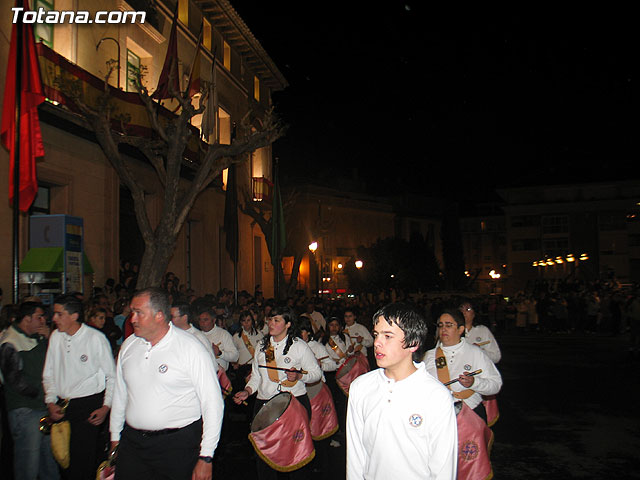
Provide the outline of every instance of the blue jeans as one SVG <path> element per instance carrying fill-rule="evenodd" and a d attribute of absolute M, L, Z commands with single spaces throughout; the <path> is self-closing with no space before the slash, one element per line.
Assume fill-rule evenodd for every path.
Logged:
<path fill-rule="evenodd" d="M 34 480 L 38 478 L 42 480 L 58 480 L 60 477 L 58 465 L 53 457 L 51 450 L 50 436 L 42 434 L 39 430 L 39 419 L 48 413 L 45 409 L 41 410 L 35 410 L 27 408 L 18 408 L 8 411 L 8 421 L 14 444 L 14 468 L 15 480 Z"/>

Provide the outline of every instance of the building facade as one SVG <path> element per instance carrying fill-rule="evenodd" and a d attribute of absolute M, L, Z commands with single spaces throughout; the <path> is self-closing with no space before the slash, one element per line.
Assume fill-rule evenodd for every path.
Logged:
<path fill-rule="evenodd" d="M 84 219 L 84 249 L 95 273 L 84 286 L 102 286 L 107 278 L 118 279 L 120 264 L 125 260 L 134 263 L 140 260 L 140 238 L 132 218 L 130 199 L 118 176 L 92 135 L 75 112 L 55 99 L 55 77 L 61 73 L 81 79 L 87 93 L 106 77 L 108 60 L 115 69 L 107 81 L 116 91 L 115 99 L 124 114 L 130 114 L 131 128 L 144 126 L 146 115 L 135 102 L 135 79 L 137 71 L 143 73 L 143 83 L 150 92 L 154 92 L 164 62 L 174 14 L 177 9 L 178 74 L 182 90 L 186 88 L 192 73 L 199 69 L 202 82 L 215 82 L 216 93 L 215 128 L 205 141 L 230 144 L 235 126 L 249 117 L 257 119 L 271 107 L 271 92 L 286 88 L 287 82 L 266 52 L 227 0 L 185 0 L 149 2 L 145 0 L 86 0 L 36 0 L 33 9 L 87 11 L 92 15 L 99 10 L 118 12 L 147 11 L 146 23 L 93 25 L 65 23 L 35 26 L 36 38 L 44 44 L 39 50 L 41 71 L 49 100 L 39 108 L 45 155 L 37 164 L 39 191 L 31 213 L 72 215 Z M 226 175 L 222 174 L 199 196 L 182 230 L 169 270 L 200 295 L 234 287 L 234 267 L 224 247 L 223 219 Z M 239 212 L 239 234 L 238 289 L 252 292 L 256 284 L 261 284 L 265 295 L 273 294 L 273 278 L 264 271 L 264 258 L 269 258 L 263 234 L 250 219 Z M 259 189 L 271 179 L 271 147 L 266 147 L 253 153 L 248 160 L 238 166 L 238 196 L 253 199 L 260 194 Z M 152 224 L 160 218 L 161 188 L 152 168 L 133 153 L 128 153 L 131 167 L 143 179 L 147 208 Z M 0 216 L 7 227 L 0 234 L 0 243 L 7 254 L 0 259 L 0 285 L 6 293 L 11 291 L 12 210 L 6 201 L 0 207 Z M 6 65 L 11 34 L 11 16 L 6 14 L 0 22 L 4 40 L 0 44 L 0 64 Z M 0 195 L 8 198 L 8 153 L 1 148 L 0 156 L 6 167 L 0 170 Z M 21 259 L 28 250 L 28 215 L 21 215 L 19 248 Z M 203 127 L 200 115 L 192 120 L 195 133 Z M 201 37 L 200 55 L 196 57 L 196 46 Z M 172 110 L 171 102 L 163 104 Z M 0 86 L 4 90 L 3 75 Z"/>
<path fill-rule="evenodd" d="M 551 284 L 565 280 L 577 280 L 587 282 L 614 280 L 622 284 L 640 283 L 640 180 L 567 185 L 521 187 L 500 189 L 498 193 L 504 200 L 501 216 L 463 218 L 462 227 L 467 265 L 480 270 L 479 284 L 484 284 L 483 292 L 487 292 L 486 285 L 493 282 L 510 294 L 526 289 L 541 279 Z M 488 269 L 494 269 L 502 276 L 498 279 L 491 279 Z M 505 268 L 498 270 L 503 258 Z M 481 264 L 490 258 L 496 261 Z"/>

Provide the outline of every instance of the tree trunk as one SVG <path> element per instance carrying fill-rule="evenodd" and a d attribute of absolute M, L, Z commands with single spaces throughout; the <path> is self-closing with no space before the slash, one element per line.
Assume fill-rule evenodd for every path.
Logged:
<path fill-rule="evenodd" d="M 300 266 L 304 255 L 299 253 L 294 256 L 294 262 L 287 290 L 287 296 L 294 296 L 297 285 L 298 278 Z"/>
<path fill-rule="evenodd" d="M 145 249 L 140 266 L 136 288 L 138 289 L 155 286 L 156 287 L 161 286 L 164 274 L 167 271 L 168 265 L 174 253 L 177 240 L 177 235 L 161 235 L 159 231 L 165 229 L 157 229 L 154 236 L 154 242 L 150 243 L 145 243 Z"/>

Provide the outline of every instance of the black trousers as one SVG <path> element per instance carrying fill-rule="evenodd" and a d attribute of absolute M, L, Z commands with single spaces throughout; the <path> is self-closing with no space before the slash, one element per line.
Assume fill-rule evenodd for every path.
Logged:
<path fill-rule="evenodd" d="M 89 414 L 103 406 L 104 398 L 104 392 L 85 397 L 71 399 L 65 413 L 64 419 L 69 421 L 71 430 L 70 445 L 70 462 L 69 469 L 63 470 L 62 477 L 67 480 L 85 480 L 95 478 L 99 460 L 104 452 L 106 446 L 100 441 L 105 439 L 100 434 L 104 424 L 100 426 L 94 426 L 88 422 Z M 107 417 L 104 422 L 109 422 Z"/>
<path fill-rule="evenodd" d="M 257 476 L 258 480 L 270 480 L 283 479 L 287 478 L 291 480 L 309 480 L 311 473 L 309 464 L 301 468 L 291 472 L 285 473 L 279 472 L 273 469 L 255 454 L 256 462 Z M 308 396 L 306 394 L 295 398 L 304 406 L 307 411 L 309 420 L 311 417 L 311 406 Z M 254 418 L 262 406 L 268 402 L 268 400 L 257 399 L 254 406 Z"/>
<path fill-rule="evenodd" d="M 127 425 L 123 429 L 117 455 L 115 480 L 122 480 L 190 480 L 200 453 L 200 446 L 202 435 L 202 419 L 182 428 L 166 433 L 153 434 L 135 429 Z"/>

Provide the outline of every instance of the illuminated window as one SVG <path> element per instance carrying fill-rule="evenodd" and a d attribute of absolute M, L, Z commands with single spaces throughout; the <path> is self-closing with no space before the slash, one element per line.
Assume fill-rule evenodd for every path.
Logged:
<path fill-rule="evenodd" d="M 50 48 L 53 48 L 53 40 L 54 36 L 53 31 L 53 24 L 41 23 L 36 23 L 34 26 L 34 33 L 36 42 L 40 41 L 46 45 Z M 45 11 L 53 10 L 53 3 L 45 0 L 35 0 L 34 10 L 37 11 L 41 8 Z"/>
<path fill-rule="evenodd" d="M 203 32 L 202 43 L 204 47 L 211 51 L 212 46 L 212 42 L 211 25 L 206 19 L 203 19 Z"/>
<path fill-rule="evenodd" d="M 133 52 L 127 48 L 127 79 L 126 92 L 138 92 L 137 85 L 141 65 L 140 57 Z"/>
<path fill-rule="evenodd" d="M 189 13 L 189 0 L 178 0 L 178 17 L 181 22 L 185 25 L 188 25 Z"/>
<path fill-rule="evenodd" d="M 231 144 L 231 139 L 232 129 L 231 118 L 230 114 L 221 108 L 218 109 L 218 110 L 219 142 L 220 144 L 229 145 Z"/>
<path fill-rule="evenodd" d="M 226 69 L 230 71 L 231 69 L 231 49 L 229 45 L 226 41 L 223 41 L 223 64 Z"/>
<path fill-rule="evenodd" d="M 254 97 L 256 101 L 260 101 L 260 85 L 259 78 L 256 76 L 254 76 Z"/>

